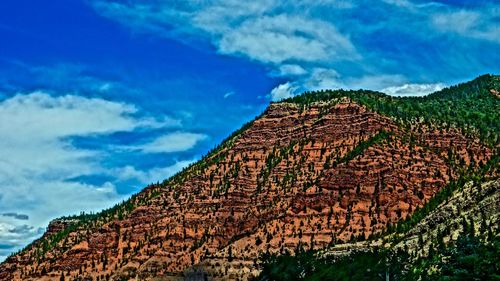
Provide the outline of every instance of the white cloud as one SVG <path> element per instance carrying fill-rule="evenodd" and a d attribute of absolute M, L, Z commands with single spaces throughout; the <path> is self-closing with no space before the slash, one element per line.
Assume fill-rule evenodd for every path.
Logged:
<path fill-rule="evenodd" d="M 43 228 L 37 228 L 24 224 L 17 224 L 19 223 L 5 218 L 0 218 L 0 261 L 2 261 L 15 249 L 25 246 L 26 242 L 34 239 L 41 235 Z"/>
<path fill-rule="evenodd" d="M 29 136 L 34 136 L 38 139 L 51 139 L 69 136 L 107 133 L 119 131 L 129 131 L 139 127 L 159 127 L 177 125 L 179 121 L 169 118 L 160 121 L 150 118 L 137 118 L 133 116 L 139 111 L 134 105 L 109 101 L 97 98 L 89 98 L 73 95 L 55 97 L 43 92 L 34 92 L 26 95 L 19 94 L 0 103 L 0 118 L 9 122 L 0 122 L 0 133 L 8 139 L 12 138 L 16 141 L 30 140 Z"/>
<path fill-rule="evenodd" d="M 123 147 L 126 149 L 139 150 L 145 153 L 168 153 L 186 151 L 192 149 L 198 142 L 207 138 L 207 136 L 203 134 L 184 132 L 173 132 L 168 134 L 161 136 L 148 143 L 140 145 L 135 146 Z"/>
<path fill-rule="evenodd" d="M 307 73 L 303 63 L 321 64 L 339 61 L 351 61 L 361 59 L 349 37 L 341 33 L 333 21 L 324 21 L 319 17 L 308 14 L 307 11 L 314 8 L 339 9 L 348 9 L 354 6 L 345 1 L 322 1 L 288 2 L 260 0 L 249 3 L 233 0 L 222 0 L 206 2 L 192 1 L 186 1 L 173 5 L 166 3 L 157 2 L 153 4 L 139 1 L 131 1 L 126 3 L 98 0 L 92 2 L 94 7 L 100 14 L 117 20 L 131 27 L 135 31 L 142 31 L 154 33 L 184 41 L 188 38 L 200 38 L 205 39 L 216 47 L 219 53 L 224 54 L 242 56 L 272 66 L 280 76 L 301 75 Z"/>
<path fill-rule="evenodd" d="M 71 136 L 78 136 L 108 133 L 119 131 L 129 131 L 142 126 L 160 126 L 157 121 L 149 119 L 137 119 L 131 116 L 138 111 L 132 105 L 112 102 L 100 99 L 91 99 L 70 95 L 58 97 L 53 97 L 40 91 L 25 95 L 19 94 L 0 103 L 0 157 L 0 181 L 15 182 L 22 179 L 33 178 L 46 178 L 51 179 L 61 174 L 70 177 L 81 173 L 89 172 L 94 168 L 85 160 L 96 156 L 96 152 L 75 149 L 64 139 Z"/>
<path fill-rule="evenodd" d="M 226 99 L 231 96 L 235 94 L 233 91 L 232 91 L 225 93 L 223 96 L 224 99 Z"/>
<path fill-rule="evenodd" d="M 109 168 L 103 167 L 100 161 L 107 151 L 101 149 L 92 150 L 75 147 L 71 141 L 71 137 L 102 136 L 117 132 L 131 132 L 138 129 L 152 129 L 178 126 L 180 121 L 164 116 L 159 118 L 141 117 L 142 112 L 133 105 L 96 98 L 89 98 L 73 95 L 54 96 L 43 92 L 35 92 L 26 94 L 18 94 L 0 101 L 0 174 L 0 213 L 21 212 L 30 218 L 20 221 L 8 216 L 0 216 L 0 243 L 9 244 L 12 239 L 19 239 L 19 243 L 11 244 L 17 247 L 30 241 L 34 236 L 39 235 L 38 228 L 45 227 L 49 220 L 62 215 L 77 213 L 81 210 L 96 211 L 112 205 L 122 199 L 123 195 L 118 194 L 112 181 L 94 185 L 71 181 L 71 179 L 83 175 L 92 175 L 106 173 Z M 167 149 L 168 144 L 167 140 L 158 140 L 144 147 L 145 151 Z M 26 229 L 24 237 L 10 231 L 25 224 L 33 228 Z M 175 170 L 176 166 L 160 169 L 167 175 L 170 170 Z M 139 180 L 143 182 L 148 181 L 148 175 L 141 175 Z M 170 150 L 181 149 L 178 145 Z M 149 176 L 159 176 L 151 172 Z"/>
<path fill-rule="evenodd" d="M 464 59 L 481 66 L 484 62 L 469 58 L 470 52 L 477 45 L 461 41 L 474 39 L 487 40 L 496 43 L 500 42 L 500 32 L 497 24 L 498 6 L 487 1 L 482 5 L 456 5 L 452 3 L 428 2 L 405 0 L 386 0 L 377 2 L 324 0 L 320 1 L 293 1 L 257 0 L 250 3 L 233 0 L 200 1 L 192 0 L 173 3 L 161 1 L 147 1 L 133 0 L 129 1 L 95 0 L 90 2 L 98 13 L 131 27 L 135 32 L 147 32 L 189 43 L 194 40 L 214 45 L 218 53 L 245 57 L 261 63 L 270 68 L 269 74 L 289 81 L 288 90 L 284 92 L 284 86 L 273 89 L 274 93 L 266 96 L 272 98 L 292 95 L 301 91 L 322 88 L 357 88 L 366 87 L 377 90 L 396 85 L 416 83 L 414 73 L 427 70 L 430 63 L 446 63 L 446 69 L 451 73 L 462 71 Z M 419 48 L 431 42 L 442 51 L 422 54 Z M 385 47 L 384 40 L 391 40 L 393 47 Z M 468 56 L 460 59 L 457 53 Z M 471 71 L 477 72 L 477 68 L 470 66 Z M 204 44 L 190 44 L 195 47 Z M 446 48 L 451 44 L 455 48 Z M 395 15 L 387 18 L 387 14 Z"/>
<path fill-rule="evenodd" d="M 124 167 L 114 169 L 110 171 L 113 175 L 119 177 L 119 179 L 124 181 L 131 179 L 136 179 L 145 184 L 155 182 L 162 181 L 174 175 L 185 167 L 195 162 L 197 160 L 194 159 L 190 160 L 186 160 L 178 161 L 171 165 L 170 166 L 153 168 L 147 171 L 138 170 L 134 167 L 129 165 Z"/>
<path fill-rule="evenodd" d="M 255 18 L 246 20 L 239 26 L 224 33 L 218 42 L 219 52 L 226 54 L 241 54 L 253 59 L 266 63 L 279 64 L 288 61 L 319 62 L 317 61 L 351 59 L 356 57 L 356 53 L 348 38 L 339 33 L 335 26 L 330 23 L 296 16 L 282 15 Z"/>
<path fill-rule="evenodd" d="M 291 97 L 296 94 L 296 90 L 297 90 L 290 82 L 286 82 L 286 83 L 278 85 L 278 86 L 271 90 L 270 97 L 272 101 L 278 101 Z"/>
<path fill-rule="evenodd" d="M 306 74 L 306 70 L 302 67 L 300 65 L 294 64 L 283 64 L 285 65 L 281 65 L 279 68 L 278 76 L 288 76 L 286 77 L 292 76 L 296 76 Z"/>
<path fill-rule="evenodd" d="M 7 245 L 11 247 L 3 251 L 0 248 L 0 262 L 12 252 L 25 246 L 29 243 L 43 234 L 47 225 L 48 221 L 56 217 L 78 213 L 83 210 L 96 212 L 104 208 L 107 208 L 121 201 L 123 197 L 117 194 L 114 186 L 110 183 L 106 183 L 101 186 L 94 186 L 71 182 L 66 182 L 60 179 L 50 179 L 46 180 L 34 179 L 19 179 L 15 182 L 7 182 L 1 181 L 3 198 L 0 201 L 2 205 L 0 209 L 8 209 L 23 210 L 23 212 L 29 213 L 29 220 L 18 221 L 13 218 L 5 217 L 0 217 L 0 244 Z"/>
<path fill-rule="evenodd" d="M 314 68 L 311 72 L 310 76 L 300 82 L 303 83 L 303 87 L 309 90 L 332 89 L 339 88 L 343 86 L 342 82 L 340 82 L 340 76 L 337 71 L 333 69 L 319 68 Z"/>
<path fill-rule="evenodd" d="M 160 3 L 148 4 L 139 1 L 124 3 L 101 1 L 94 1 L 93 5 L 102 15 L 113 18 L 139 31 L 152 32 L 185 41 L 185 34 L 196 37 L 206 38 L 217 47 L 219 52 L 223 54 L 243 55 L 251 59 L 266 63 L 276 64 L 293 60 L 302 61 L 351 60 L 359 57 L 349 39 L 338 31 L 334 23 L 323 21 L 298 13 L 294 15 L 279 12 L 289 9 L 306 9 L 307 4 L 284 4 L 277 1 L 258 0 L 250 3 L 233 0 L 221 0 L 208 2 L 185 1 L 181 4 Z M 347 7 L 341 1 L 329 1 L 332 3 L 319 3 L 323 5 L 343 9 Z"/>
<path fill-rule="evenodd" d="M 157 128 L 167 126 L 176 125 L 177 121 L 166 117 L 160 121 L 149 118 L 140 118 L 133 116 L 138 113 L 138 109 L 129 104 L 119 103 L 93 98 L 87 98 L 71 95 L 53 97 L 40 91 L 25 95 L 19 94 L 0 103 L 0 164 L 0 181 L 15 182 L 20 179 L 52 179 L 63 175 L 67 178 L 90 172 L 96 169 L 91 160 L 98 156 L 98 152 L 78 149 L 73 148 L 66 138 L 74 136 L 81 136 L 99 134 L 107 134 L 120 131 L 131 131 L 137 128 Z"/>
<path fill-rule="evenodd" d="M 355 89 L 363 89 L 378 90 L 386 88 L 394 85 L 398 85 L 402 84 L 406 82 L 406 78 L 404 76 L 396 74 L 369 74 L 361 77 L 348 80 L 347 84 L 352 86 L 346 88 Z"/>
<path fill-rule="evenodd" d="M 437 2 L 417 3 L 407 0 L 384 0 L 385 3 L 404 8 L 410 15 L 419 19 L 418 25 L 427 30 L 422 34 L 428 37 L 434 35 L 436 31 L 446 35 L 458 35 L 467 38 L 483 39 L 495 42 L 500 42 L 500 30 L 497 23 L 497 19 L 500 9 L 496 4 L 483 1 L 474 7 L 471 5 L 456 4 L 450 3 L 448 4 Z"/>
<path fill-rule="evenodd" d="M 297 95 L 307 90 L 338 89 L 366 89 L 377 90 L 395 96 L 423 96 L 442 89 L 446 86 L 442 83 L 424 84 L 413 84 L 405 83 L 406 79 L 400 75 L 367 75 L 359 78 L 342 80 L 339 74 L 334 70 L 319 68 L 314 68 L 311 73 L 300 80 L 287 82 L 279 85 L 273 89 L 268 97 L 273 101 L 277 101 Z"/>
<path fill-rule="evenodd" d="M 395 96 L 424 96 L 442 89 L 446 86 L 440 82 L 435 84 L 406 84 L 398 86 L 393 86 L 382 89 L 381 91 L 390 95 Z"/>
<path fill-rule="evenodd" d="M 431 18 L 432 24 L 439 30 L 443 32 L 450 32 L 466 37 L 470 37 L 492 41 L 500 43 L 500 28 L 497 21 L 495 25 L 496 18 L 500 12 L 500 8 L 494 6 L 493 8 L 480 11 L 461 10 L 443 13 L 436 13 Z"/>

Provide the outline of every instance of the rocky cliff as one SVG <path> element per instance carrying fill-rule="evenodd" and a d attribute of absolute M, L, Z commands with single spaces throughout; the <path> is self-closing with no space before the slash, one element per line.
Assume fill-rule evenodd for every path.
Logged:
<path fill-rule="evenodd" d="M 96 215 L 72 217 L 52 223 L 46 234 L 19 253 L 8 258 L 0 267 L 0 280 L 175 280 L 180 278 L 192 268 L 198 268 L 216 279 L 248 279 L 259 274 L 259 259 L 262 254 L 292 251 L 298 247 L 320 249 L 331 244 L 368 239 L 385 231 L 388 226 L 408 217 L 447 185 L 468 171 L 480 170 L 496 156 L 498 146 L 484 141 L 481 134 L 469 128 L 412 118 L 402 119 L 375 109 L 355 96 L 340 94 L 336 97 L 304 103 L 289 101 L 271 104 L 262 115 L 236 133 L 200 161 L 163 183 L 149 186 L 126 202 Z M 496 169 L 488 169 L 490 176 L 497 175 Z M 489 99 L 498 99 L 486 91 Z"/>

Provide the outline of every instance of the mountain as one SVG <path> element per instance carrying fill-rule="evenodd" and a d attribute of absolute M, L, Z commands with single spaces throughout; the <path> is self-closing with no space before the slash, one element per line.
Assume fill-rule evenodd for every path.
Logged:
<path fill-rule="evenodd" d="M 126 201 L 100 213 L 66 217 L 51 222 L 44 236 L 0 264 L 0 280 L 178 280 L 185 276 L 193 280 L 206 274 L 215 279 L 250 279 L 260 275 L 264 256 L 298 253 L 303 249 L 318 250 L 362 240 L 376 241 L 387 235 L 401 234 L 418 227 L 420 222 L 471 179 L 481 182 L 498 178 L 498 136 L 500 129 L 499 76 L 484 75 L 472 81 L 445 89 L 425 97 L 397 98 L 373 91 L 330 91 L 310 92 L 270 105 L 260 116 L 237 131 L 199 161 L 162 183 L 152 184 Z"/>

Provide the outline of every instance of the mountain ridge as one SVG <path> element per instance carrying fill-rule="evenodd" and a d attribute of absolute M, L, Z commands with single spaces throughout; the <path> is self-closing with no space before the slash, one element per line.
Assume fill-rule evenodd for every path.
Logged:
<path fill-rule="evenodd" d="M 499 76 L 484 75 L 472 81 L 423 98 L 395 98 L 369 91 L 320 91 L 328 100 L 317 100 L 309 93 L 277 103 L 273 103 L 257 118 L 234 133 L 199 161 L 162 183 L 149 186 L 120 205 L 97 214 L 63 218 L 61 222 L 74 220 L 66 225 L 52 224 L 53 230 L 18 254 L 10 257 L 0 267 L 0 277 L 58 279 L 62 273 L 69 271 L 68 278 L 139 278 L 154 278 L 152 274 L 168 276 L 173 272 L 175 277 L 194 264 L 203 264 L 213 276 L 247 278 L 258 273 L 255 263 L 261 251 L 279 251 L 283 248 L 293 248 L 302 243 L 310 247 L 322 247 L 333 241 L 348 241 L 354 236 L 363 237 L 382 232 L 387 226 L 404 218 L 430 199 L 451 180 L 468 169 L 477 169 L 498 152 L 498 123 L 493 121 L 498 114 L 498 99 L 484 111 L 494 116 L 466 116 L 465 121 L 452 114 L 448 123 L 456 122 L 456 126 L 433 124 L 430 117 L 417 118 L 412 105 L 398 111 L 398 100 L 435 101 L 436 97 L 461 88 L 476 89 L 487 102 L 496 97 L 488 91 L 498 90 Z M 239 274 L 228 269 L 217 270 L 216 261 L 230 263 L 237 261 L 248 263 L 250 269 Z M 483 129 L 470 126 L 487 124 Z M 332 229 L 326 235 L 322 229 Z M 398 204 L 390 205 L 396 197 Z"/>

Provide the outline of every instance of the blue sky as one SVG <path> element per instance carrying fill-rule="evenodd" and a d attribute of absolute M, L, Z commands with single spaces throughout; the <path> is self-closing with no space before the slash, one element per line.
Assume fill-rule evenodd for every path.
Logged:
<path fill-rule="evenodd" d="M 200 157 L 233 131 L 260 113 L 269 102 L 298 94 L 303 91 L 327 88 L 365 88 L 384 91 L 393 95 L 422 95 L 485 73 L 499 73 L 500 57 L 499 5 L 491 1 L 418 1 L 396 0 L 374 1 L 286 1 L 260 0 L 249 2 L 232 0 L 193 1 L 127 0 L 55 0 L 47 1 L 7 0 L 0 3 L 0 261 L 41 234 L 49 220 L 62 215 L 102 209 L 122 200 L 151 182 L 161 181 Z"/>

